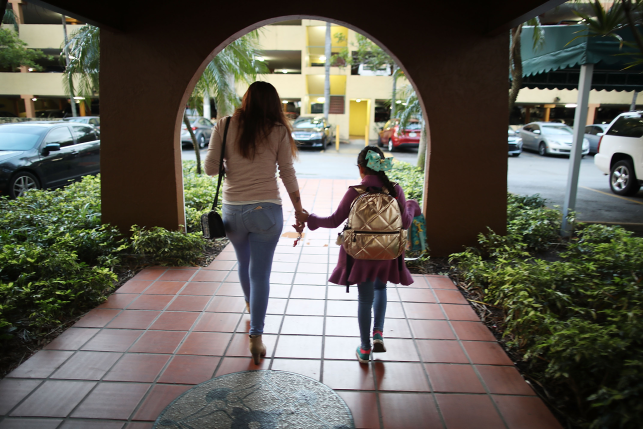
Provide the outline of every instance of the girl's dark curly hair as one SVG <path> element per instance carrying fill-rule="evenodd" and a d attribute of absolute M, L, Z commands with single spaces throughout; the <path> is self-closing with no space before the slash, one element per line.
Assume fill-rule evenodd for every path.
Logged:
<path fill-rule="evenodd" d="M 384 155 L 380 148 L 373 146 L 367 146 L 358 154 L 357 164 L 364 168 L 364 173 L 367 175 L 376 175 L 383 181 L 384 187 L 388 190 L 390 195 L 395 198 L 397 197 L 397 193 L 394 185 L 389 179 L 384 171 L 375 171 L 367 167 L 368 162 L 366 158 L 369 151 L 375 152 L 384 160 Z"/>

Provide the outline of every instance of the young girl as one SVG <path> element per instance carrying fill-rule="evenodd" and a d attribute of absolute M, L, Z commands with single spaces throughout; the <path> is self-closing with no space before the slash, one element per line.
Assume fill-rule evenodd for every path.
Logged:
<path fill-rule="evenodd" d="M 361 345 L 357 347 L 356 354 L 360 363 L 368 363 L 372 352 L 384 352 L 383 331 L 387 303 L 386 282 L 406 285 L 410 285 L 413 281 L 409 271 L 403 263 L 401 268 L 396 260 L 353 260 L 351 269 L 347 271 L 347 255 L 342 245 L 340 250 L 338 263 L 328 281 L 339 285 L 358 284 L 358 322 L 360 331 Z M 408 229 L 414 217 L 422 213 L 416 200 L 406 200 L 403 189 L 398 185 L 391 183 L 386 174 L 391 168 L 391 162 L 384 162 L 385 156 L 378 147 L 368 146 L 359 153 L 357 162 L 363 186 L 385 188 L 398 201 L 402 215 L 403 228 Z M 349 188 L 335 212 L 330 217 L 323 217 L 303 211 L 303 213 L 297 213 L 297 221 L 307 222 L 309 229 L 314 230 L 320 227 L 329 228 L 336 228 L 348 218 L 352 201 L 359 195 L 355 189 Z M 373 339 L 373 348 L 370 341 L 371 325 L 371 308 L 374 314 Z M 369 163 L 367 156 L 369 152 L 374 152 L 377 161 Z"/>

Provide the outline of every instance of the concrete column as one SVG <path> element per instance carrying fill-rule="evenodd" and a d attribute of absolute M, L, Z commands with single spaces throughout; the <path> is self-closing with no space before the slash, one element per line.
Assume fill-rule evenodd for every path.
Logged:
<path fill-rule="evenodd" d="M 24 3 L 22 0 L 9 0 L 9 2 L 12 6 L 16 21 L 19 24 L 25 24 L 23 11 L 22 7 Z"/>
<path fill-rule="evenodd" d="M 87 116 L 86 113 L 86 109 L 85 102 L 84 100 L 80 100 L 82 101 L 78 104 L 79 108 L 79 116 Z"/>
<path fill-rule="evenodd" d="M 593 104 L 588 104 L 588 108 L 587 115 L 586 125 L 590 125 L 595 123 L 595 121 L 596 109 L 601 106 L 600 105 L 599 103 L 591 103 Z"/>
<path fill-rule="evenodd" d="M 34 96 L 32 95 L 21 95 L 21 98 L 24 100 L 26 116 L 28 118 L 34 118 L 36 117 L 35 112 L 35 104 L 33 100 Z"/>

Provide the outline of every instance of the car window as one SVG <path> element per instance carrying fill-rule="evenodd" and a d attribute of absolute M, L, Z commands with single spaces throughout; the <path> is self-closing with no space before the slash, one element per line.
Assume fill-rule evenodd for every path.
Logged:
<path fill-rule="evenodd" d="M 573 130 L 571 127 L 567 126 L 548 125 L 544 125 L 540 128 L 542 129 L 542 134 L 547 135 L 571 135 L 573 134 Z"/>
<path fill-rule="evenodd" d="M 70 132 L 68 128 L 65 126 L 63 127 L 59 127 L 52 130 L 48 133 L 44 140 L 45 144 L 60 144 L 61 147 L 64 147 L 74 145 L 74 141 Z"/>
<path fill-rule="evenodd" d="M 204 122 L 206 126 L 211 127 L 215 126 L 214 125 L 211 121 L 207 119 L 203 119 Z"/>
<path fill-rule="evenodd" d="M 606 134 L 609 135 L 638 138 L 643 136 L 643 120 L 639 114 L 632 114 L 619 117 L 610 128 Z"/>
<path fill-rule="evenodd" d="M 527 132 L 531 132 L 532 131 L 532 127 L 531 125 L 527 125 L 523 127 L 522 130 Z"/>
<path fill-rule="evenodd" d="M 0 127 L 0 151 L 20 151 L 29 150 L 35 147 L 35 146 L 42 136 L 47 132 L 47 128 L 23 125 L 4 125 Z"/>
<path fill-rule="evenodd" d="M 90 124 L 95 126 L 99 126 L 100 124 L 99 120 L 95 118 L 93 118 L 89 120 L 89 122 Z"/>
<path fill-rule="evenodd" d="M 420 123 L 418 122 L 410 122 L 406 125 L 405 129 L 408 130 L 420 130 L 421 128 Z"/>
<path fill-rule="evenodd" d="M 310 129 L 319 128 L 323 126 L 323 120 L 317 119 L 319 118 L 300 118 L 294 122 L 293 126 L 296 128 L 306 129 Z"/>
<path fill-rule="evenodd" d="M 596 130 L 594 126 L 586 126 L 584 131 L 586 134 L 590 134 L 594 135 L 596 134 Z"/>
<path fill-rule="evenodd" d="M 83 143 L 90 142 L 98 140 L 96 136 L 95 132 L 93 128 L 88 126 L 74 126 L 72 128 L 77 141 L 77 143 Z"/>

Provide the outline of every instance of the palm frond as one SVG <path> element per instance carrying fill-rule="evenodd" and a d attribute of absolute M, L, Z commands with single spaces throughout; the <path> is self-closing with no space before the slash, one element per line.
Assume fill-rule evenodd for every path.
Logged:
<path fill-rule="evenodd" d="M 90 25 L 86 25 L 72 33 L 66 46 L 69 57 L 69 63 L 66 67 L 63 77 L 64 88 L 68 96 L 72 94 L 82 96 L 90 100 L 98 93 L 99 89 L 100 51 L 100 32 L 99 28 Z M 64 54 L 60 61 L 65 61 Z M 60 47 L 64 50 L 65 46 Z"/>

